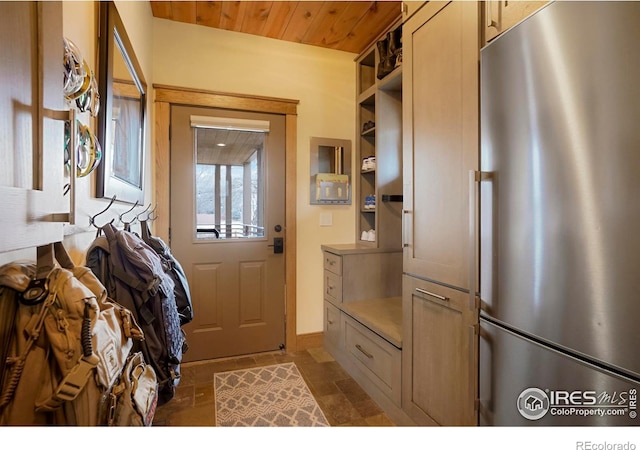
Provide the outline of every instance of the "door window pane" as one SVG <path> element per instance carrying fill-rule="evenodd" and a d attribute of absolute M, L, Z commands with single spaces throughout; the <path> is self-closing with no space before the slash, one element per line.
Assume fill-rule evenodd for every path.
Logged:
<path fill-rule="evenodd" d="M 264 237 L 264 187 L 263 166 L 264 132 L 230 130 L 211 128 L 196 128 L 196 231 L 196 239 L 236 239 Z"/>

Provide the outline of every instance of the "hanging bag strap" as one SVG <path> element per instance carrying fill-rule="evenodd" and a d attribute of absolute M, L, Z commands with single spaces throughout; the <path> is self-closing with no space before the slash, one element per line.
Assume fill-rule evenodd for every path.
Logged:
<path fill-rule="evenodd" d="M 61 242 L 54 242 L 54 250 L 55 258 L 61 267 L 69 270 L 73 270 L 76 267 L 71 258 L 63 243 Z"/>
<path fill-rule="evenodd" d="M 43 302 L 47 298 L 49 291 L 48 282 L 48 278 L 55 266 L 53 244 L 46 245 L 37 247 L 37 263 L 36 274 L 30 281 L 25 291 L 20 295 L 19 299 L 21 303 L 27 306 L 33 306 Z"/>
<path fill-rule="evenodd" d="M 13 290 L 4 286 L 0 286 L 0 389 L 4 386 L 5 366 L 7 358 L 10 353 L 13 341 L 13 337 L 15 332 L 18 307 L 17 293 Z"/>
<path fill-rule="evenodd" d="M 147 220 L 142 220 L 140 221 L 141 227 L 141 233 L 143 241 L 148 242 L 151 236 L 151 233 L 148 224 Z"/>

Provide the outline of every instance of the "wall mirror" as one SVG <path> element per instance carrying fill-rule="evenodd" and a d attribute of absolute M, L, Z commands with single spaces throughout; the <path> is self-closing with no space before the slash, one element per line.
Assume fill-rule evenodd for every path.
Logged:
<path fill-rule="evenodd" d="M 131 203 L 144 201 L 144 140 L 146 97 L 146 82 L 114 2 L 100 2 L 99 78 L 99 90 L 103 105 L 98 117 L 98 138 L 104 152 L 103 161 L 96 170 L 97 177 L 96 196 L 112 198 L 115 194 L 117 200 Z"/>
<path fill-rule="evenodd" d="M 339 139 L 311 137 L 310 166 L 310 204 L 351 204 L 351 141 Z"/>

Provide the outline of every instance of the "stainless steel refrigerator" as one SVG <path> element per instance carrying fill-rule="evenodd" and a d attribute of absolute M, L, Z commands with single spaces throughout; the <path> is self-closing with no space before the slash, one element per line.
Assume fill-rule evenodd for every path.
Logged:
<path fill-rule="evenodd" d="M 540 425 L 544 426 L 639 425 L 637 398 L 640 384 L 640 2 L 559 2 L 546 6 L 481 49 L 481 117 L 480 252 L 481 331 L 480 336 L 480 425 Z"/>

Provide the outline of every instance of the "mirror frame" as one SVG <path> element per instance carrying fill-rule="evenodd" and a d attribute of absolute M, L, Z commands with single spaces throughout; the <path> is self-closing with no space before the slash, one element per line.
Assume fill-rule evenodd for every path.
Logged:
<path fill-rule="evenodd" d="M 102 106 L 99 111 L 98 118 L 98 140 L 101 145 L 103 154 L 102 161 L 96 169 L 96 198 L 112 198 L 115 194 L 116 200 L 129 203 L 144 203 L 144 193 L 145 143 L 147 88 L 144 76 L 120 16 L 113 1 L 100 2 L 100 12 L 99 21 L 100 31 L 99 44 L 98 83 Z M 112 140 L 113 132 L 114 83 L 113 70 L 114 52 L 118 51 L 118 46 L 122 51 L 122 55 L 141 96 L 140 125 L 140 136 L 137 147 L 140 173 L 139 174 L 140 186 L 135 185 L 115 176 L 113 172 L 113 144 Z M 116 46 L 116 39 L 121 44 Z"/>

